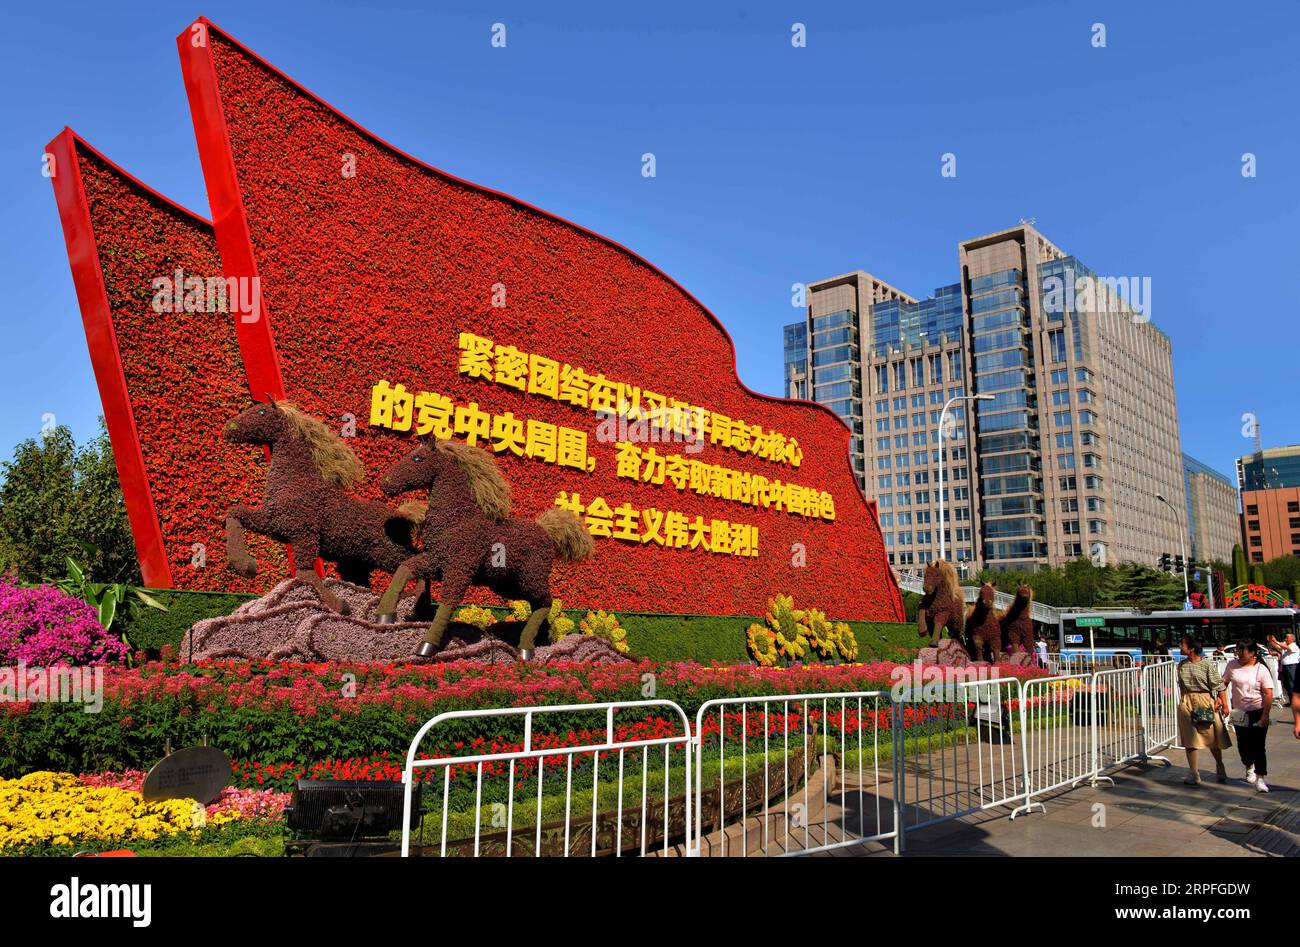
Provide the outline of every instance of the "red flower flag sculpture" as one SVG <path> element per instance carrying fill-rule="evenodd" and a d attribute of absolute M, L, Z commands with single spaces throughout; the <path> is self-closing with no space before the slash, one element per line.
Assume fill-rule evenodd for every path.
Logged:
<path fill-rule="evenodd" d="M 596 556 L 554 575 L 554 595 L 582 607 L 673 613 L 758 614 L 773 594 L 788 592 L 842 619 L 901 620 L 902 602 L 887 561 L 874 505 L 863 498 L 849 464 L 846 426 L 824 406 L 759 396 L 740 384 L 731 339 L 712 314 L 671 279 L 621 245 L 508 196 L 456 179 L 394 148 L 316 98 L 203 19 L 177 37 L 224 276 L 245 304 L 230 314 L 247 391 L 257 399 L 286 397 L 338 428 L 369 472 L 357 495 L 378 500 L 378 481 L 420 435 L 479 446 L 493 453 L 519 508 L 532 516 L 552 505 L 576 513 L 595 540 Z M 218 526 L 227 502 L 196 492 L 186 509 Z M 170 404 L 177 395 L 163 385 L 131 391 L 131 403 Z M 120 335 L 109 344 L 124 349 L 148 340 Z M 178 411 L 173 425 L 190 425 L 195 419 Z"/>
<path fill-rule="evenodd" d="M 52 158 L 53 182 L 94 371 L 145 582 L 149 586 L 256 592 L 266 583 L 243 580 L 222 568 L 223 510 L 233 503 L 253 501 L 260 486 L 259 459 L 248 450 L 232 450 L 221 443 L 224 421 L 246 407 L 249 396 L 231 314 L 196 304 L 221 277 L 221 265 L 211 224 L 141 184 L 66 128 L 45 149 Z M 288 568 L 283 546 L 258 539 L 253 548 L 274 583 Z"/>

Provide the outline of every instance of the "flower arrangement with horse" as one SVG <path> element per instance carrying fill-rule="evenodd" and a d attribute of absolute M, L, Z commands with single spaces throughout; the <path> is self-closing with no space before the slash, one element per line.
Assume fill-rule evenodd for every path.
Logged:
<path fill-rule="evenodd" d="M 234 505 L 226 514 L 226 556 L 229 569 L 251 579 L 259 568 L 245 545 L 246 529 L 292 546 L 296 577 L 311 584 L 326 607 L 347 615 L 348 606 L 326 586 L 313 567 L 317 557 L 337 564 L 341 578 L 368 587 L 372 569 L 392 573 L 417 552 L 412 540 L 417 527 L 411 513 L 396 510 L 381 502 L 361 500 L 348 492 L 364 475 L 364 466 L 344 441 L 323 422 L 306 414 L 288 402 L 256 403 L 227 423 L 224 436 L 234 443 L 265 445 L 271 453 L 261 507 Z"/>
<path fill-rule="evenodd" d="M 427 657 L 438 651 L 452 615 L 470 586 L 485 587 L 508 600 L 526 600 L 532 609 L 520 637 L 520 657 L 531 659 L 536 639 L 551 607 L 550 574 L 556 560 L 576 563 L 591 558 L 595 545 L 583 522 L 572 512 L 550 507 L 532 521 L 512 516 L 510 490 L 493 457 L 481 448 L 452 440 L 424 441 L 389 469 L 379 484 L 386 495 L 395 496 L 415 490 L 428 490 L 428 503 L 420 530 L 423 550 L 399 565 L 379 605 L 380 621 L 391 620 L 401 591 L 410 579 L 441 582 L 438 610 L 416 653 Z"/>

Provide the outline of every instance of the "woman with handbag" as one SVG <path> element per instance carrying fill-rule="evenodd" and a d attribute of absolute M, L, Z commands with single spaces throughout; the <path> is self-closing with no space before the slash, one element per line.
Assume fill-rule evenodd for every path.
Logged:
<path fill-rule="evenodd" d="M 1235 659 L 1229 662 L 1223 674 L 1223 681 L 1229 688 L 1231 704 L 1229 722 L 1234 726 L 1241 762 L 1247 767 L 1245 778 L 1259 793 L 1268 793 L 1269 789 L 1264 778 L 1267 774 L 1266 744 L 1270 710 L 1273 698 L 1272 676 L 1260 657 L 1260 646 L 1247 638 L 1238 643 Z"/>
<path fill-rule="evenodd" d="M 1180 649 L 1185 658 L 1178 666 L 1178 681 L 1181 695 L 1177 715 L 1180 741 L 1185 749 L 1190 773 L 1183 781 L 1189 785 L 1199 785 L 1201 781 L 1197 760 L 1199 749 L 1209 749 L 1216 763 L 1216 780 L 1222 784 L 1228 780 L 1221 749 L 1231 745 L 1220 710 L 1226 711 L 1226 687 L 1215 672 L 1212 663 L 1202 657 L 1198 643 L 1192 636 L 1182 638 Z"/>

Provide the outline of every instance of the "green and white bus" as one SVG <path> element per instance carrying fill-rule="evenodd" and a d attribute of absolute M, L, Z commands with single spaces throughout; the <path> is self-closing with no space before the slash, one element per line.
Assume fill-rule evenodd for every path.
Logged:
<path fill-rule="evenodd" d="M 1063 612 L 1060 617 L 1059 640 L 1060 653 L 1065 658 L 1089 658 L 1113 660 L 1115 656 L 1130 655 L 1134 664 L 1153 653 L 1159 640 L 1176 657 L 1183 636 L 1190 633 L 1200 642 L 1204 653 L 1209 654 L 1218 646 L 1229 646 L 1244 638 L 1263 644 L 1271 634 L 1281 641 L 1287 634 L 1297 632 L 1297 610 L 1288 608 L 1235 608 L 1180 611 L 1158 611 L 1145 614 L 1134 612 Z"/>

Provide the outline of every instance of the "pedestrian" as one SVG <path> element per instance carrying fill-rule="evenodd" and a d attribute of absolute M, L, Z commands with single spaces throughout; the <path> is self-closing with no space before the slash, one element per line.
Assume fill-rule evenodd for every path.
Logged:
<path fill-rule="evenodd" d="M 1048 647 L 1045 637 L 1039 636 L 1036 641 L 1035 646 L 1035 650 L 1039 665 L 1042 667 L 1047 667 Z"/>
<path fill-rule="evenodd" d="M 1300 740 L 1300 693 L 1293 691 L 1291 701 L 1291 708 L 1293 716 L 1294 735 L 1297 740 Z"/>
<path fill-rule="evenodd" d="M 1279 662 L 1279 675 L 1280 681 L 1289 705 L 1296 690 L 1297 676 L 1300 671 L 1300 646 L 1297 645 L 1294 633 L 1287 633 L 1281 646 L 1282 650 L 1282 655 Z"/>
<path fill-rule="evenodd" d="M 1226 687 L 1215 672 L 1213 664 L 1202 657 L 1198 641 L 1191 634 L 1182 638 L 1180 650 L 1185 659 L 1178 666 L 1177 674 L 1180 694 L 1177 716 L 1180 741 L 1185 749 L 1189 770 L 1184 782 L 1189 785 L 1200 785 L 1201 779 L 1198 768 L 1198 750 L 1209 749 L 1216 763 L 1216 780 L 1221 783 L 1228 781 L 1221 750 L 1230 744 L 1224 721 L 1227 710 Z"/>
<path fill-rule="evenodd" d="M 1261 647 L 1249 639 L 1242 639 L 1237 645 L 1235 658 L 1229 662 L 1223 673 L 1222 681 L 1228 686 L 1230 702 L 1229 722 L 1233 725 L 1241 760 L 1246 769 L 1245 778 L 1259 793 L 1267 793 L 1269 789 L 1264 778 L 1267 774 L 1266 741 L 1269 723 L 1269 715 L 1273 696 L 1272 677 L 1260 656 Z"/>
<path fill-rule="evenodd" d="M 1169 649 L 1162 638 L 1156 637 L 1154 644 L 1153 653 L 1157 656 L 1169 656 Z"/>

